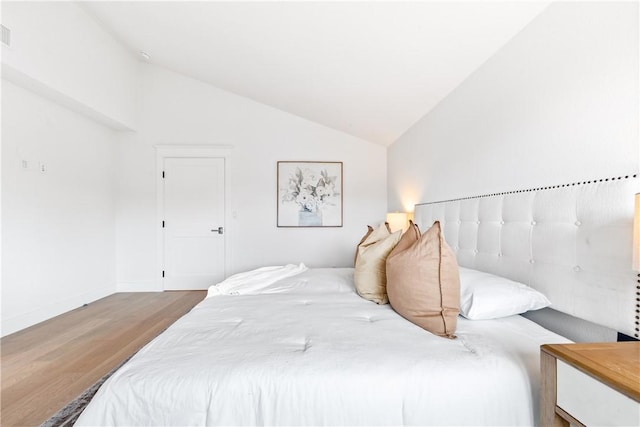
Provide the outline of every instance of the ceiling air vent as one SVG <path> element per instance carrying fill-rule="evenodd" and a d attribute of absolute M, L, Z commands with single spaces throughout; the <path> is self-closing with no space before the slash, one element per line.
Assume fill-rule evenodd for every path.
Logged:
<path fill-rule="evenodd" d="M 11 36 L 11 30 L 3 25 L 0 25 L 1 29 L 1 38 L 2 44 L 8 47 L 10 46 Z"/>

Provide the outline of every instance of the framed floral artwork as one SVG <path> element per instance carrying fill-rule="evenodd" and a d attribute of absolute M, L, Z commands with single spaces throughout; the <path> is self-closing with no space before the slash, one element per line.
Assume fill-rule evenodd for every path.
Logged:
<path fill-rule="evenodd" d="M 277 170 L 278 199 L 277 206 L 277 227 L 342 227 L 343 217 L 342 206 L 343 198 L 342 194 L 343 190 L 342 178 L 343 174 L 343 162 L 277 161 Z"/>

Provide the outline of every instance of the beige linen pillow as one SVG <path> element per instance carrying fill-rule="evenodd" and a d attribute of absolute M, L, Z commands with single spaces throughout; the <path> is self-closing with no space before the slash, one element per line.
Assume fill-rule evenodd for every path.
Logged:
<path fill-rule="evenodd" d="M 358 256 L 358 250 L 361 245 L 375 242 L 387 236 L 391 233 L 390 227 L 388 222 L 384 222 L 384 223 L 374 230 L 371 226 L 367 225 L 368 230 L 366 234 L 362 238 L 358 244 L 356 248 L 354 259 L 354 267 L 356 263 Z"/>
<path fill-rule="evenodd" d="M 386 237 L 391 234 L 390 226 L 388 222 L 384 222 L 370 233 L 363 241 L 362 244 L 365 245 L 376 242 Z"/>
<path fill-rule="evenodd" d="M 356 260 L 354 274 L 354 280 L 357 292 L 361 297 L 379 304 L 385 304 L 389 302 L 386 293 L 386 259 L 388 255 L 393 249 L 400 239 L 401 235 L 400 231 L 390 234 L 385 225 L 381 225 L 380 227 L 372 232 L 358 248 L 358 256 Z M 385 236 L 374 241 L 372 236 L 378 236 L 382 235 Z M 378 230 L 384 227 L 383 231 Z"/>
<path fill-rule="evenodd" d="M 354 267 L 356 263 L 358 255 L 358 249 L 371 234 L 373 232 L 373 228 L 371 226 L 367 225 L 367 227 L 368 231 L 366 233 L 361 239 L 357 245 L 354 258 Z"/>
<path fill-rule="evenodd" d="M 454 254 L 442 237 L 440 222 L 436 221 L 419 239 L 410 226 L 399 249 L 390 254 L 387 260 L 387 290 L 390 303 L 393 309 L 408 320 L 424 329 L 437 335 L 449 338 L 455 338 L 455 332 L 459 310 L 460 296 L 459 268 Z"/>

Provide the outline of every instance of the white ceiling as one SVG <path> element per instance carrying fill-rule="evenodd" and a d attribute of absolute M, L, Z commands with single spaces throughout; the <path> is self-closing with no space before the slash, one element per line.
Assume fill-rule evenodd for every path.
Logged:
<path fill-rule="evenodd" d="M 353 2 L 309 2 L 115 1 L 82 3 L 84 7 L 99 22 L 134 52 L 145 51 L 151 55 L 150 62 L 198 79 L 223 89 L 375 143 L 389 145 L 430 110 L 546 7 L 548 2 L 497 1 Z"/>

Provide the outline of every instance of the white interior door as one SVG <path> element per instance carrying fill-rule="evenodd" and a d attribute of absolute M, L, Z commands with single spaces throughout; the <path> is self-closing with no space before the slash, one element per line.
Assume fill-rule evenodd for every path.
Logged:
<path fill-rule="evenodd" d="M 190 289 L 204 289 L 224 279 L 225 254 L 224 213 L 224 158 L 164 158 L 163 199 L 163 253 L 164 262 L 163 275 L 163 286 L 165 290 Z"/>

